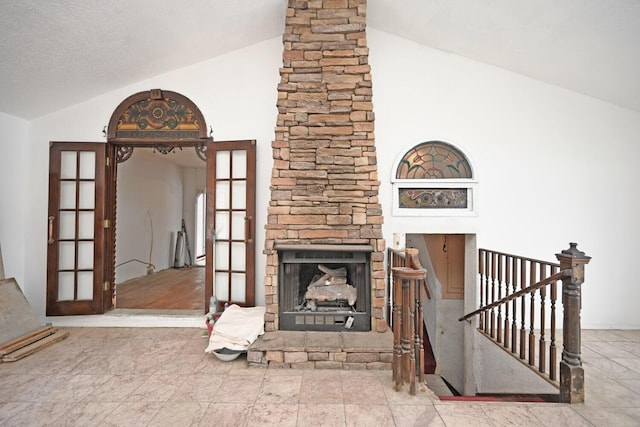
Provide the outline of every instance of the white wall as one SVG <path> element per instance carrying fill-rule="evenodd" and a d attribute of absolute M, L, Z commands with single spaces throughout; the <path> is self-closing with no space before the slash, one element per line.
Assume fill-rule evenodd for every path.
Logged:
<path fill-rule="evenodd" d="M 381 197 L 385 218 L 384 232 L 387 242 L 391 242 L 393 232 L 414 233 L 477 233 L 478 246 L 553 261 L 557 253 L 573 241 L 594 260 L 587 266 L 583 295 L 582 325 L 587 328 L 640 328 L 640 318 L 636 315 L 635 301 L 640 300 L 640 288 L 627 278 L 637 257 L 635 248 L 640 234 L 639 223 L 636 219 L 640 197 L 632 186 L 640 179 L 640 169 L 636 165 L 640 152 L 640 114 L 493 67 L 440 51 L 422 47 L 409 41 L 370 29 L 368 35 L 372 73 L 379 173 L 382 182 Z M 391 176 L 393 163 L 403 150 L 420 142 L 435 139 L 447 141 L 463 149 L 475 165 L 478 181 L 478 218 L 423 218 L 391 217 Z"/>
<path fill-rule="evenodd" d="M 271 171 L 271 149 L 277 113 L 276 104 L 277 98 L 278 70 L 281 65 L 282 39 L 279 37 L 173 72 L 157 76 L 86 101 L 80 104 L 30 122 L 29 143 L 28 151 L 31 162 L 20 162 L 26 166 L 25 174 L 29 176 L 28 195 L 24 201 L 28 209 L 25 225 L 18 234 L 25 236 L 26 251 L 30 254 L 31 264 L 25 274 L 25 293 L 36 313 L 44 316 L 46 283 L 46 233 L 48 169 L 48 141 L 104 141 L 102 130 L 109 120 L 115 108 L 127 97 L 138 92 L 156 88 L 178 92 L 190 98 L 201 110 L 207 123 L 213 127 L 213 136 L 215 141 L 251 139 L 256 139 L 258 161 L 257 170 L 258 180 L 263 186 L 257 193 L 257 205 L 263 212 L 258 213 L 256 244 L 256 302 L 264 305 L 263 279 L 265 264 L 262 252 L 264 245 L 264 226 L 266 219 L 266 207 L 269 199 L 268 184 Z"/>
<path fill-rule="evenodd" d="M 175 245 L 175 233 L 180 230 L 183 213 L 183 185 L 182 168 L 164 159 L 161 154 L 153 154 L 150 148 L 145 149 L 134 149 L 133 155 L 126 161 L 118 165 L 118 173 L 116 231 L 116 283 L 121 283 L 129 279 L 147 275 L 147 265 L 135 261 L 124 263 L 135 259 L 153 264 L 156 272 L 173 266 L 173 253 Z"/>
<path fill-rule="evenodd" d="M 627 268 L 635 262 L 635 244 L 640 234 L 637 220 L 638 197 L 631 187 L 640 177 L 640 169 L 635 165 L 640 149 L 640 114 L 486 65 L 422 46 L 369 28 L 368 36 L 372 71 L 381 200 L 385 217 L 383 233 L 390 244 L 394 233 L 458 233 L 477 234 L 478 246 L 550 260 L 572 240 L 593 259 L 586 269 L 582 323 L 587 328 L 640 327 L 640 319 L 635 314 L 634 302 L 640 300 L 640 288 L 627 278 Z M 183 93 L 200 107 L 217 140 L 256 139 L 258 154 L 256 301 L 264 304 L 262 281 L 265 265 L 262 253 L 271 163 L 271 147 L 275 128 L 278 70 L 281 65 L 282 43 L 279 37 L 187 68 L 139 82 L 29 123 L 27 151 L 11 155 L 10 162 L 27 166 L 21 173 L 28 178 L 22 209 L 24 224 L 14 235 L 25 235 L 24 282 L 25 293 L 38 313 L 44 313 L 46 237 L 48 142 L 52 140 L 104 141 L 101 130 L 118 104 L 131 94 L 156 87 Z M 391 177 L 393 161 L 407 148 L 424 140 L 440 139 L 459 146 L 472 160 L 479 181 L 477 218 L 419 218 L 391 217 Z"/>
<path fill-rule="evenodd" d="M 28 127 L 28 122 L 10 115 L 0 113 L 0 184 L 0 226 L 0 244 L 5 278 L 15 278 L 19 285 L 24 289 L 26 260 L 24 232 L 26 226 L 27 206 L 27 166 L 29 162 L 29 152 L 27 143 Z"/>

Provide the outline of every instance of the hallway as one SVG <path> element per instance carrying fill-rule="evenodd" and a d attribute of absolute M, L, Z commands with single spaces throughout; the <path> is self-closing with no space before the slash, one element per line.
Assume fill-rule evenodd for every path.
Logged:
<path fill-rule="evenodd" d="M 586 381 L 586 403 L 578 405 L 539 403 L 443 402 L 424 387 L 412 398 L 406 388 L 399 392 L 393 391 L 390 371 L 289 370 L 248 368 L 244 355 L 232 362 L 222 362 L 203 352 L 206 345 L 205 330 L 192 328 L 64 328 L 71 333 L 67 339 L 17 362 L 0 364 L 0 426 L 80 425 L 85 426 L 188 426 L 192 425 L 241 426 L 277 425 L 282 426 L 423 426 L 640 426 L 640 331 L 602 330 L 583 331 L 583 353 Z"/>

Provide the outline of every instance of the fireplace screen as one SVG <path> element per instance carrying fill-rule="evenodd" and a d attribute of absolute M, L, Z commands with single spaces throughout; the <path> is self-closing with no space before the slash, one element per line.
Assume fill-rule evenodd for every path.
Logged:
<path fill-rule="evenodd" d="M 359 250 L 351 250 L 342 246 L 329 250 L 306 247 L 280 251 L 279 298 L 280 330 L 309 330 L 332 331 L 350 330 L 355 331 L 370 331 L 370 248 L 355 247 Z"/>

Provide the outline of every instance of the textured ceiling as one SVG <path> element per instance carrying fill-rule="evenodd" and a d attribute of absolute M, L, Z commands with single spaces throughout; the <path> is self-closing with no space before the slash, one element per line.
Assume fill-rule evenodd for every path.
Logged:
<path fill-rule="evenodd" d="M 0 6 L 0 111 L 29 120 L 135 82 L 207 59 L 282 34 L 287 0 L 194 0 L 185 3 L 165 0 L 60 0 L 56 1 L 26 0 L 1 0 Z M 454 53 L 607 101 L 640 112 L 640 0 L 369 0 L 368 26 L 400 36 L 430 47 Z"/>

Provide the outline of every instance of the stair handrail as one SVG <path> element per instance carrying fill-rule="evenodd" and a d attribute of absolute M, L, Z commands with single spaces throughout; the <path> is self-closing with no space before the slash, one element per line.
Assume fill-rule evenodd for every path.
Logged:
<path fill-rule="evenodd" d="M 584 403 L 584 370 L 582 366 L 580 313 L 582 307 L 581 290 L 585 275 L 585 267 L 592 259 L 577 248 L 577 243 L 571 242 L 569 248 L 555 254 L 559 264 L 483 249 L 478 250 L 478 273 L 480 277 L 480 305 L 486 305 L 461 317 L 458 321 L 467 320 L 476 315 L 480 315 L 478 331 L 522 361 L 533 367 L 536 362 L 536 347 L 538 351 L 538 373 L 546 375 L 546 313 L 545 306 L 547 287 L 549 285 L 550 319 L 549 366 L 548 378 L 559 388 L 559 401 L 563 403 Z M 561 282 L 562 324 L 562 353 L 560 363 L 557 363 L 555 339 L 556 319 L 557 282 Z M 538 289 L 540 306 L 538 326 L 540 335 L 536 345 L 536 310 L 533 305 Z M 519 320 L 516 314 L 518 305 L 516 299 L 520 299 Z M 555 383 L 558 366 L 560 375 L 559 382 Z M 530 304 L 527 308 L 526 295 L 530 295 Z M 511 286 L 513 293 L 507 296 Z M 525 325 L 529 330 L 527 339 Z M 501 308 L 505 308 L 503 319 Z M 509 312 L 509 302 L 513 303 Z M 519 282 L 521 289 L 516 291 Z M 548 277 L 544 277 L 549 273 L 554 273 Z M 529 320 L 524 316 L 528 313 Z"/>
<path fill-rule="evenodd" d="M 517 298 L 535 291 L 542 287 L 551 283 L 562 279 L 571 275 L 571 269 L 565 269 L 549 277 L 509 295 L 501 299 L 465 315 L 457 320 L 464 321 L 469 319 L 474 316 L 503 304 L 511 301 Z"/>

